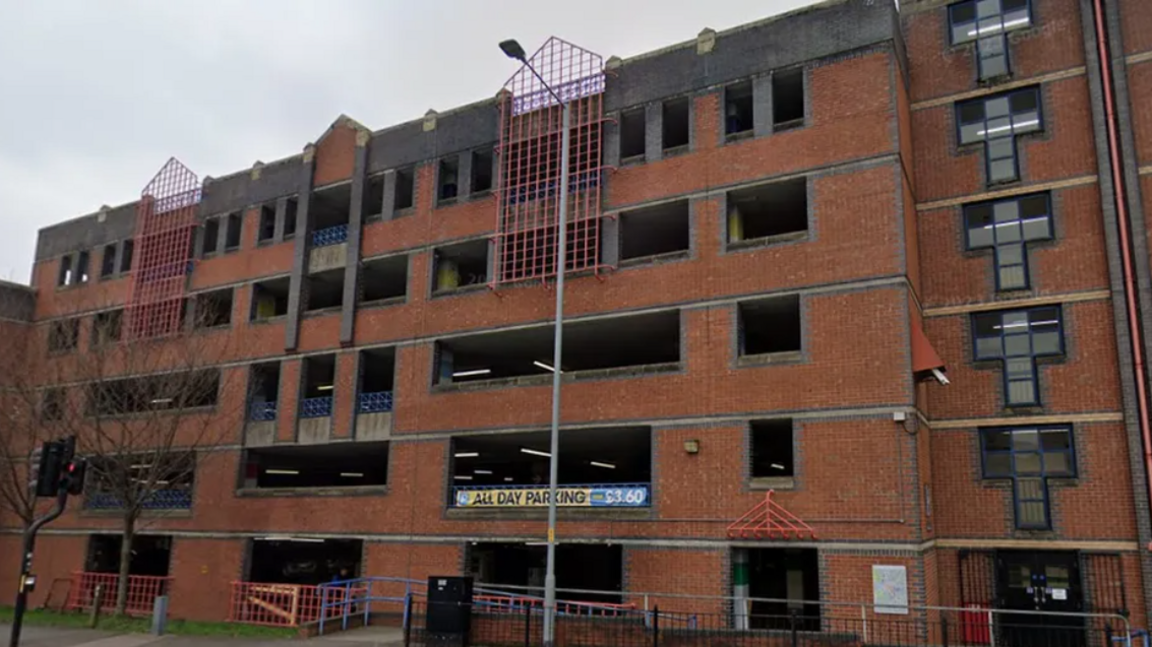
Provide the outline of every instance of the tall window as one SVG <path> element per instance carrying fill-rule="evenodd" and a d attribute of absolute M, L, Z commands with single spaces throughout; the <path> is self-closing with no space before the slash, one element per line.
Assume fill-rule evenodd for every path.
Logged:
<path fill-rule="evenodd" d="M 1040 404 L 1036 360 L 1042 357 L 1063 355 L 1061 316 L 1060 307 L 1044 307 L 1025 310 L 976 314 L 973 319 L 974 341 L 974 355 L 976 360 L 1002 360 L 1006 402 L 1007 406 L 1032 406 Z"/>
<path fill-rule="evenodd" d="M 1016 135 L 1039 131 L 1043 127 L 1040 106 L 1040 93 L 1038 88 L 1032 87 L 967 101 L 957 104 L 957 119 L 960 145 L 985 142 L 985 154 L 986 176 L 989 184 L 1019 180 Z"/>
<path fill-rule="evenodd" d="M 967 233 L 967 245 L 969 250 L 993 249 L 996 271 L 997 290 L 1027 289 L 1030 285 L 1026 245 L 1030 241 L 1048 240 L 1052 239 L 1052 231 L 1049 199 L 1046 193 L 1004 200 L 970 205 L 963 208 Z"/>
<path fill-rule="evenodd" d="M 952 44 L 958 44 L 976 41 L 979 78 L 984 81 L 1008 74 L 1011 70 L 1007 45 L 1007 32 L 1028 28 L 1032 23 L 1029 0 L 967 0 L 949 6 L 949 20 Z"/>
<path fill-rule="evenodd" d="M 1041 427 L 981 430 L 983 477 L 987 479 L 1012 479 L 1016 527 L 1023 529 L 1047 529 L 1051 527 L 1048 485 L 1047 479 L 1051 477 L 1073 477 L 1076 473 L 1070 426 L 1045 426 Z"/>

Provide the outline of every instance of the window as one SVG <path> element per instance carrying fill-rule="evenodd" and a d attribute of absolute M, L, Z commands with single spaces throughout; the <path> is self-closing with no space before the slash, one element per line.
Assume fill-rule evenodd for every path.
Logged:
<path fill-rule="evenodd" d="M 239 248 L 241 243 L 242 223 L 242 214 L 234 213 L 228 215 L 226 221 L 226 233 L 225 250 L 234 250 Z"/>
<path fill-rule="evenodd" d="M 780 131 L 803 126 L 805 116 L 804 73 L 803 68 L 772 73 L 773 131 Z"/>
<path fill-rule="evenodd" d="M 57 286 L 65 286 L 70 284 L 72 280 L 72 260 L 71 256 L 63 256 L 60 261 L 57 282 Z"/>
<path fill-rule="evenodd" d="M 690 208 L 687 199 L 676 202 L 622 212 L 619 217 L 620 260 L 624 261 L 689 251 L 690 245 Z"/>
<path fill-rule="evenodd" d="M 974 340 L 974 356 L 976 360 L 999 360 L 1003 362 L 1004 388 L 1007 406 L 1032 406 L 1040 404 L 1036 363 L 1037 358 L 1063 355 L 1061 312 L 1059 307 L 1044 307 L 1025 310 L 976 314 L 973 318 Z"/>
<path fill-rule="evenodd" d="M 1019 174 L 1017 154 L 1016 135 L 1039 131 L 1042 127 L 1039 88 L 1032 87 L 990 97 L 971 100 L 957 104 L 957 119 L 959 131 L 959 141 L 961 145 L 984 142 L 987 180 L 989 184 L 1018 180 Z"/>
<path fill-rule="evenodd" d="M 194 328 L 210 328 L 220 326 L 226 326 L 230 323 L 233 304 L 233 288 L 229 288 L 210 292 L 200 293 L 195 296 L 195 311 L 193 324 Z"/>
<path fill-rule="evenodd" d="M 388 442 L 345 442 L 317 445 L 255 448 L 244 452 L 247 465 L 244 488 L 327 488 L 369 486 L 382 486 L 387 484 Z M 329 560 L 321 559 L 316 562 L 322 566 Z M 353 554 L 357 557 L 361 554 L 359 549 Z M 281 565 L 277 571 L 286 571 Z"/>
<path fill-rule="evenodd" d="M 344 282 L 344 267 L 315 273 L 306 278 L 306 311 L 310 312 L 332 308 L 339 308 L 343 305 Z"/>
<path fill-rule="evenodd" d="M 131 456 L 92 457 L 89 467 L 89 484 L 85 493 L 84 508 L 91 510 L 112 510 L 123 509 L 125 496 L 145 510 L 187 510 L 191 508 L 194 486 L 195 458 L 192 452 L 183 452 L 173 449 Z M 140 567 L 148 568 L 149 574 L 168 575 L 170 538 L 137 535 L 133 541 L 131 568 L 134 575 Z M 167 539 L 161 553 L 157 554 L 139 545 Z M 114 549 L 119 550 L 121 543 L 117 541 Z"/>
<path fill-rule="evenodd" d="M 688 146 L 690 142 L 690 100 L 687 96 L 663 102 L 662 111 L 662 146 L 665 151 L 682 147 Z"/>
<path fill-rule="evenodd" d="M 73 350 L 77 347 L 79 334 L 79 325 L 80 321 L 77 317 L 72 319 L 60 320 L 51 322 L 49 332 L 48 347 L 51 352 L 60 352 Z"/>
<path fill-rule="evenodd" d="M 275 225 L 276 213 L 275 204 L 270 203 L 260 206 L 260 219 L 257 242 L 266 242 L 272 240 L 275 235 Z"/>
<path fill-rule="evenodd" d="M 398 211 L 411 208 L 414 204 L 414 195 L 415 173 L 414 169 L 409 168 L 396 171 L 395 204 L 394 209 Z"/>
<path fill-rule="evenodd" d="M 794 477 L 793 424 L 791 419 L 752 421 L 750 425 L 751 437 L 751 477 L 758 478 Z"/>
<path fill-rule="evenodd" d="M 725 87 L 724 98 L 725 133 L 729 136 L 739 135 L 752 132 L 754 124 L 753 99 L 753 87 L 750 81 L 735 84 Z"/>
<path fill-rule="evenodd" d="M 90 405 L 95 413 L 110 415 L 158 410 L 175 410 L 211 406 L 217 403 L 220 375 L 220 369 L 202 369 L 198 370 L 186 370 L 145 377 L 108 380 L 89 386 Z"/>
<path fill-rule="evenodd" d="M 93 319 L 92 344 L 98 346 L 120 340 L 121 334 L 123 315 L 123 310 L 118 309 L 97 313 Z"/>
<path fill-rule="evenodd" d="M 297 198 L 293 197 L 288 199 L 285 210 L 284 233 L 284 239 L 292 238 L 295 235 L 297 222 L 298 202 Z"/>
<path fill-rule="evenodd" d="M 622 112 L 620 123 L 620 160 L 629 160 L 635 158 L 642 158 L 645 153 L 645 107 L 640 107 Z"/>
<path fill-rule="evenodd" d="M 125 273 L 130 272 L 134 254 L 134 243 L 133 239 L 126 239 L 123 243 L 123 248 L 120 260 L 120 272 Z"/>
<path fill-rule="evenodd" d="M 364 213 L 366 218 L 370 219 L 379 217 L 383 214 L 383 210 L 385 183 L 385 175 L 377 175 L 367 179 L 364 207 Z"/>
<path fill-rule="evenodd" d="M 252 320 L 258 321 L 286 315 L 288 307 L 288 297 L 291 280 L 287 277 L 258 282 L 253 285 L 252 314 Z"/>
<path fill-rule="evenodd" d="M 738 304 L 738 317 L 740 352 L 741 356 L 799 352 L 801 348 L 801 331 L 800 300 L 798 295 L 788 296 L 742 302 Z"/>
<path fill-rule="evenodd" d="M 749 240 L 767 239 L 773 237 L 806 232 L 808 222 L 807 183 L 805 177 L 775 183 L 731 191 L 727 194 L 729 244 Z"/>
<path fill-rule="evenodd" d="M 208 256 L 216 253 L 219 236 L 219 221 L 216 217 L 205 221 L 203 228 L 202 250 L 201 255 Z"/>
<path fill-rule="evenodd" d="M 481 239 L 457 244 L 436 249 L 434 253 L 434 271 L 433 292 L 449 291 L 469 286 L 486 284 L 488 277 L 489 242 L 485 239 Z"/>
<path fill-rule="evenodd" d="M 456 157 L 441 159 L 439 163 L 438 184 L 438 200 L 441 202 L 449 202 L 454 201 L 458 194 L 458 170 L 459 163 Z"/>
<path fill-rule="evenodd" d="M 88 251 L 83 251 L 78 254 L 74 277 L 77 284 L 87 283 L 89 279 L 89 273 L 90 255 Z"/>
<path fill-rule="evenodd" d="M 100 278 L 106 278 L 116 273 L 117 260 L 116 255 L 116 244 L 110 244 L 104 246 L 102 253 L 101 263 Z"/>
<path fill-rule="evenodd" d="M 968 249 L 975 250 L 990 248 L 994 250 L 997 290 L 1027 289 L 1030 285 L 1026 246 L 1028 242 L 1053 239 L 1049 199 L 1048 194 L 1037 194 L 1012 199 L 965 206 L 964 212 Z"/>
<path fill-rule="evenodd" d="M 949 17 L 951 40 L 953 44 L 958 44 L 976 41 L 979 79 L 987 80 L 1008 74 L 1010 69 L 1006 36 L 1008 32 L 1028 28 L 1032 23 L 1029 0 L 967 0 L 949 6 Z"/>
<path fill-rule="evenodd" d="M 471 152 L 471 193 L 474 194 L 486 192 L 491 190 L 493 185 L 493 177 L 494 159 L 492 149 L 476 151 Z"/>
<path fill-rule="evenodd" d="M 280 379 L 280 365 L 277 361 L 272 363 L 258 364 L 251 366 L 249 381 L 249 420 L 256 422 L 271 421 L 276 419 L 277 407 Z"/>
<path fill-rule="evenodd" d="M 303 396 L 299 404 L 299 417 L 303 418 L 324 417 L 331 416 L 335 384 L 336 356 L 332 355 L 309 356 L 303 360 Z"/>
<path fill-rule="evenodd" d="M 1047 479 L 1051 477 L 1075 477 L 1076 471 L 1070 426 L 1044 426 L 1031 428 L 1001 428 L 981 430 L 983 477 L 987 479 L 1011 479 L 1013 483 L 1013 496 L 1017 529 L 1047 529 L 1051 527 L 1048 484 Z"/>
<path fill-rule="evenodd" d="M 60 388 L 48 388 L 43 393 L 41 407 L 41 421 L 60 421 L 63 417 L 66 398 L 64 389 Z"/>
<path fill-rule="evenodd" d="M 362 265 L 361 298 L 362 302 L 372 302 L 396 298 L 402 298 L 406 295 L 408 264 L 408 255 L 394 255 L 387 257 L 363 261 Z"/>

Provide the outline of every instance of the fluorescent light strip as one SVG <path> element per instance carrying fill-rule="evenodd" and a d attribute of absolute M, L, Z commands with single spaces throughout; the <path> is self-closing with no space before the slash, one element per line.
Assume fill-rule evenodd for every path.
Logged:
<path fill-rule="evenodd" d="M 479 452 L 460 452 L 454 454 L 454 458 L 474 458 L 479 457 Z"/>
<path fill-rule="evenodd" d="M 522 447 L 520 450 L 521 453 L 551 458 L 551 454 L 547 452 Z"/>
<path fill-rule="evenodd" d="M 266 469 L 265 472 L 266 474 L 279 475 L 298 475 L 299 471 L 295 470 L 277 469 Z"/>
<path fill-rule="evenodd" d="M 590 465 L 603 468 L 610 469 L 614 469 L 617 467 L 613 464 L 594 461 L 590 461 Z"/>
<path fill-rule="evenodd" d="M 490 374 L 492 372 L 491 369 L 478 369 L 474 370 L 455 372 L 451 375 L 454 377 L 464 377 L 484 375 Z"/>
<path fill-rule="evenodd" d="M 153 399 L 150 403 L 154 404 L 169 403 L 173 402 L 173 398 L 160 398 L 158 399 Z"/>
<path fill-rule="evenodd" d="M 540 361 L 534 361 L 533 364 L 538 367 L 550 372 L 554 372 L 555 368 L 550 365 Z"/>
<path fill-rule="evenodd" d="M 359 478 L 364 476 L 364 474 L 359 472 L 341 472 L 340 475 L 342 477 L 355 478 Z"/>
<path fill-rule="evenodd" d="M 328 384 L 330 385 L 324 385 L 318 386 L 315 388 L 319 391 L 333 390 L 334 389 L 334 385 Z"/>
<path fill-rule="evenodd" d="M 770 465 L 773 469 L 782 470 L 786 469 L 784 465 L 776 463 L 773 463 Z"/>
<path fill-rule="evenodd" d="M 504 482 L 513 482 L 513 477 L 504 477 Z"/>
<path fill-rule="evenodd" d="M 477 469 L 473 471 L 475 475 L 492 475 L 493 473 L 491 470 Z"/>
<path fill-rule="evenodd" d="M 461 475 L 458 475 L 454 476 L 455 481 L 456 480 L 469 481 L 473 480 L 473 476 Z"/>

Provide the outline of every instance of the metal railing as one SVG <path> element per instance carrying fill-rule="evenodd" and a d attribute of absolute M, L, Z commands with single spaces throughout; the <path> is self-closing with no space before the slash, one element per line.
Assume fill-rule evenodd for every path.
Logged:
<path fill-rule="evenodd" d="M 349 596 L 357 596 L 361 591 L 340 587 L 332 588 L 327 585 L 313 585 L 243 582 L 235 581 L 231 586 L 229 622 L 271 626 L 296 627 L 319 621 L 323 612 L 332 618 L 342 614 L 341 609 L 329 603 L 342 602 Z"/>
<path fill-rule="evenodd" d="M 348 224 L 343 224 L 312 231 L 312 246 L 315 247 L 329 246 L 346 242 L 348 237 Z"/>
<path fill-rule="evenodd" d="M 360 393 L 358 397 L 358 413 L 375 413 L 392 411 L 393 405 L 393 391 L 378 392 Z"/>
<path fill-rule="evenodd" d="M 119 575 L 110 573 L 74 572 L 65 607 L 70 610 L 89 610 L 94 602 L 97 586 L 102 587 L 103 607 L 110 609 L 115 608 Z M 167 594 L 172 578 L 168 577 L 129 575 L 128 580 L 125 612 L 130 615 L 152 615 L 155 597 Z"/>
<path fill-rule="evenodd" d="M 179 488 L 159 489 L 147 494 L 140 504 L 141 508 L 147 510 L 186 510 L 192 508 L 192 490 L 190 486 L 186 488 Z M 87 510 L 117 510 L 125 508 L 123 502 L 117 494 L 106 492 L 90 492 L 85 494 L 83 508 Z"/>
<path fill-rule="evenodd" d="M 414 597 L 424 595 L 425 583 L 412 579 L 393 577 L 364 577 L 324 584 L 321 588 L 321 612 L 318 621 L 318 633 L 324 635 L 329 619 L 333 622 L 339 619 L 341 630 L 348 629 L 350 621 L 355 618 L 362 618 L 363 625 L 368 625 L 373 612 L 380 613 L 404 614 L 402 623 L 407 624 L 408 620 L 406 612 L 408 601 Z"/>
<path fill-rule="evenodd" d="M 333 405 L 333 396 L 323 396 L 321 397 L 306 398 L 301 401 L 300 418 L 310 418 L 331 416 Z"/>
<path fill-rule="evenodd" d="M 249 420 L 258 422 L 265 421 L 275 421 L 277 414 L 277 401 L 259 401 L 257 402 L 252 402 L 249 408 Z"/>

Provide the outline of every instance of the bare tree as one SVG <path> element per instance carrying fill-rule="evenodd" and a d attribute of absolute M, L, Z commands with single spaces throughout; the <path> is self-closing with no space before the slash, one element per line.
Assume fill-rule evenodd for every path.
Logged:
<path fill-rule="evenodd" d="M 185 509 L 190 505 L 195 467 L 212 456 L 214 447 L 237 440 L 244 403 L 242 369 L 221 366 L 235 355 L 234 338 L 226 324 L 230 321 L 230 305 L 194 298 L 132 310 L 115 307 L 84 308 L 81 315 L 53 319 L 32 332 L 42 342 L 26 344 L 32 354 L 30 375 L 8 391 L 20 403 L 21 421 L 35 420 L 22 426 L 13 425 L 14 436 L 77 436 L 77 454 L 89 461 L 84 506 L 119 515 L 121 538 L 115 612 L 124 613 L 127 608 L 133 541 L 145 521 L 172 509 Z M 18 474 L 27 470 L 5 468 L 3 481 L 26 486 Z M 27 512 L 33 504 L 8 495 Z M 23 448 L 20 437 L 2 445 Z M 2 488 L 16 495 L 20 487 Z"/>
<path fill-rule="evenodd" d="M 32 451 L 44 437 L 43 428 L 39 416 L 41 393 L 36 372 L 30 368 L 31 353 L 29 341 L 32 329 L 28 307 L 32 294 L 27 287 L 0 282 L 0 517 L 9 514 L 19 520 L 21 528 L 27 529 L 35 516 L 35 496 L 28 482 L 30 475 L 28 460 Z"/>

